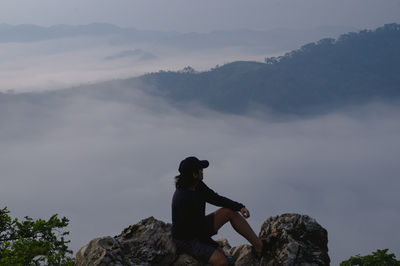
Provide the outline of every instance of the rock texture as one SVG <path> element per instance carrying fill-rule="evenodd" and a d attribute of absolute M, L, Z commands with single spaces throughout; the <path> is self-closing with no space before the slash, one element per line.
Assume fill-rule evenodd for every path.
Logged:
<path fill-rule="evenodd" d="M 177 251 L 171 237 L 171 225 L 150 217 L 124 229 L 120 235 L 113 237 L 104 237 L 93 239 L 76 253 L 76 265 L 80 266 L 87 265 L 139 265 L 143 266 L 152 265 L 168 265 L 179 266 L 183 265 L 200 266 L 204 265 L 189 255 Z M 259 236 L 264 237 L 273 232 L 278 232 L 279 236 L 278 240 L 266 253 L 260 260 L 249 245 L 243 245 L 232 248 L 226 239 L 218 240 L 221 247 L 230 259 L 230 265 L 244 266 L 251 265 L 305 265 L 329 265 L 330 261 L 328 254 L 327 241 L 327 231 L 309 216 L 297 214 L 285 214 L 267 219 L 262 226 Z"/>
<path fill-rule="evenodd" d="M 89 242 L 89 244 L 83 247 L 77 252 L 76 259 L 76 265 L 153 265 L 170 265 L 175 261 L 177 252 L 174 244 L 172 241 L 170 225 L 151 217 L 141 221 L 137 224 L 127 227 L 120 235 L 113 237 L 107 237 L 97 238 Z"/>
<path fill-rule="evenodd" d="M 265 237 L 273 232 L 278 232 L 279 238 L 275 244 L 267 253 L 263 258 L 260 265 L 330 265 L 330 259 L 328 255 L 328 249 L 327 245 L 328 241 L 328 236 L 327 231 L 312 218 L 306 215 L 292 214 L 282 214 L 284 215 L 268 218 L 261 227 L 260 237 Z"/>

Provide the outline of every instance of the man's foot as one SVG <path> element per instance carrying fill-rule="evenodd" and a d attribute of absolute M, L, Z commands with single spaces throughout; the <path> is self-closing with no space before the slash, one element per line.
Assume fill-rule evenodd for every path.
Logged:
<path fill-rule="evenodd" d="M 256 250 L 256 253 L 259 258 L 261 258 L 264 253 L 269 249 L 270 249 L 271 246 L 275 244 L 278 239 L 278 233 L 276 232 L 274 232 L 270 234 L 265 238 L 261 239 L 262 245 L 262 246 L 261 250 Z"/>

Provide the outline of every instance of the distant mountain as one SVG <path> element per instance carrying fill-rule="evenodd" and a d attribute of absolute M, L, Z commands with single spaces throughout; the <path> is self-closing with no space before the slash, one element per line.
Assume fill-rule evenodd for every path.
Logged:
<path fill-rule="evenodd" d="M 342 35 L 337 39 L 327 38 L 314 43 L 307 44 L 298 49 L 279 57 L 267 58 L 265 63 L 253 62 L 235 62 L 221 66 L 205 72 L 196 73 L 191 68 L 178 72 L 167 72 L 163 71 L 142 76 L 138 79 L 153 93 L 168 98 L 172 103 L 179 104 L 186 103 L 191 101 L 200 103 L 213 109 L 226 112 L 243 113 L 254 107 L 281 113 L 304 114 L 331 110 L 339 107 L 368 102 L 372 100 L 394 100 L 400 98 L 400 24 L 388 24 L 375 30 L 364 30 L 357 33 L 350 33 Z"/>
<path fill-rule="evenodd" d="M 78 26 L 66 25 L 57 25 L 49 27 L 43 27 L 35 25 L 27 24 L 16 25 L 0 24 L 0 42 L 29 42 L 53 39 L 71 37 L 82 35 L 99 35 L 118 34 L 123 33 L 124 30 L 116 26 L 110 24 L 102 23 L 92 23 L 94 24 L 82 25 Z"/>
<path fill-rule="evenodd" d="M 224 30 L 207 33 L 186 33 L 140 30 L 132 28 L 122 28 L 111 24 L 103 23 L 94 23 L 86 25 L 56 25 L 49 27 L 44 27 L 28 24 L 16 25 L 0 24 L 0 43 L 11 42 L 31 42 L 81 36 L 105 37 L 105 41 L 115 44 L 139 43 L 148 43 L 165 46 L 177 47 L 182 49 L 195 50 L 217 48 L 234 46 L 247 47 L 255 52 L 277 52 L 290 50 L 311 41 L 326 37 L 336 37 L 345 32 L 351 31 L 356 29 L 348 27 L 332 27 L 325 26 L 307 30 L 275 29 L 267 31 L 238 30 L 222 31 Z"/>
<path fill-rule="evenodd" d="M 388 24 L 375 30 L 364 30 L 357 33 L 353 32 L 342 35 L 338 39 L 326 38 L 314 43 L 307 44 L 282 56 L 266 58 L 264 62 L 248 62 L 240 61 L 218 66 L 206 72 L 196 72 L 191 66 L 177 72 L 163 71 L 132 78 L 79 86 L 74 88 L 40 93 L 0 93 L 0 104 L 11 104 L 22 101 L 47 106 L 56 105 L 67 101 L 68 97 L 86 95 L 112 101 L 121 101 L 129 103 L 135 95 L 130 88 L 139 88 L 148 93 L 162 97 L 180 108 L 190 109 L 186 104 L 194 102 L 218 111 L 239 114 L 245 114 L 254 109 L 280 114 L 293 114 L 297 115 L 320 114 L 341 108 L 370 102 L 374 100 L 399 103 L 400 98 L 400 24 Z M 140 50 L 126 50 L 110 56 L 109 61 L 116 57 L 139 57 L 147 52 Z"/>

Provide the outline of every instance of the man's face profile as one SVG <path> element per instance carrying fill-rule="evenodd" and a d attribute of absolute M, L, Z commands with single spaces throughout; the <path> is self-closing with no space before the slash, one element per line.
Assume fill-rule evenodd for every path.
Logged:
<path fill-rule="evenodd" d="M 199 169 L 197 172 L 193 172 L 193 176 L 195 180 L 199 181 L 203 180 L 203 169 Z"/>

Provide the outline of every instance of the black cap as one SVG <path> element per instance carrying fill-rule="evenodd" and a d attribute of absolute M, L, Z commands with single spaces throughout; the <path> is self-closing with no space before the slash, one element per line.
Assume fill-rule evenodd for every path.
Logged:
<path fill-rule="evenodd" d="M 206 160 L 199 160 L 198 158 L 191 156 L 192 157 L 188 157 L 181 161 L 179 167 L 179 172 L 182 174 L 187 173 L 191 173 L 200 169 L 203 169 L 208 167 L 209 166 L 209 162 Z"/>

